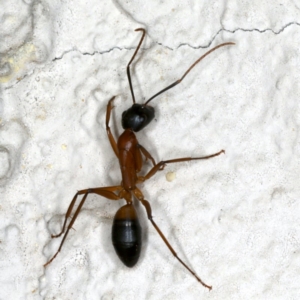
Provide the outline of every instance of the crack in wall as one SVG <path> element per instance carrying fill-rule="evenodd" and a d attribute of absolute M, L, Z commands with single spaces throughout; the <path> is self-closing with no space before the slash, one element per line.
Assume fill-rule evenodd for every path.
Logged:
<path fill-rule="evenodd" d="M 131 50 L 136 48 L 127 48 L 125 47 L 123 48 L 115 46 L 115 47 L 112 48 L 108 50 L 104 51 L 95 51 L 92 53 L 85 52 L 81 52 L 77 47 L 74 47 L 73 49 L 63 52 L 61 56 L 57 57 L 56 57 L 53 59 L 52 60 L 53 62 L 57 60 L 61 60 L 64 56 L 65 55 L 71 52 L 76 52 L 74 51 L 81 53 L 83 55 L 87 55 L 92 56 L 96 54 L 103 54 L 108 53 L 116 49 L 121 50 Z"/>
<path fill-rule="evenodd" d="M 247 29 L 239 28 L 232 30 L 224 29 L 220 29 L 205 46 L 194 46 L 188 43 L 181 43 L 175 48 L 170 47 L 159 42 L 153 42 L 153 44 L 161 46 L 169 50 L 174 51 L 180 48 L 185 46 L 189 47 L 193 49 L 205 49 L 210 47 L 213 42 L 222 31 L 234 34 L 239 31 L 248 32 L 255 32 L 264 33 L 270 31 L 274 34 L 277 35 L 281 34 L 285 29 L 293 25 L 300 26 L 300 23 L 296 22 L 289 22 L 277 31 L 272 30 L 274 29 L 268 28 L 260 30 L 255 28 L 251 29 Z M 94 51 L 90 53 L 88 52 L 83 52 L 79 49 L 77 47 L 73 47 L 72 49 L 64 51 L 60 56 L 54 58 L 50 61 L 54 62 L 63 59 L 66 54 L 73 52 L 78 52 L 82 55 L 94 56 L 94 55 L 98 54 L 102 55 L 113 51 L 117 49 L 121 51 L 124 50 L 128 51 L 136 49 L 136 46 L 132 47 L 121 47 L 115 46 L 107 50 L 101 51 Z M 35 73 L 35 68 L 34 68 L 25 74 L 11 85 L 5 87 L 4 90 L 12 89 L 16 84 L 20 83 L 23 79 Z M 151 48 L 141 47 L 141 50 L 148 50 Z"/>
<path fill-rule="evenodd" d="M 261 30 L 255 28 L 251 29 L 246 29 L 240 28 L 234 29 L 236 30 L 221 29 L 214 35 L 207 45 L 203 46 L 194 46 L 188 43 L 181 43 L 175 48 L 170 47 L 159 42 L 154 42 L 152 43 L 164 47 L 172 51 L 179 49 L 180 47 L 187 46 L 194 49 L 204 49 L 210 47 L 213 42 L 220 33 L 224 31 L 233 34 L 239 31 L 248 32 L 255 32 L 264 33 L 270 31 L 274 34 L 277 35 L 281 33 L 287 28 L 294 25 L 300 26 L 300 23 L 296 22 L 290 22 L 277 31 L 272 30 L 274 29 L 269 28 Z M 127 51 L 136 49 L 136 47 L 125 47 L 123 48 L 121 47 L 116 46 L 112 48 L 107 50 L 101 51 L 95 51 L 91 53 L 85 52 L 80 51 L 78 48 L 74 48 L 63 52 L 62 55 L 51 60 L 54 62 L 54 61 L 63 59 L 64 55 L 65 55 L 71 52 L 76 51 L 82 54 L 83 55 L 87 55 L 92 56 L 96 54 L 98 54 L 102 55 L 110 52 L 116 49 L 121 50 L 127 50 Z M 149 50 L 149 48 L 142 47 L 139 49 L 144 50 Z"/>

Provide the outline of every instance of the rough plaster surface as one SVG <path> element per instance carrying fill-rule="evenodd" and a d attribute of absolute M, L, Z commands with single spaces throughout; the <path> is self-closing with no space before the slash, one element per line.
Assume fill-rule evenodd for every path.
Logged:
<path fill-rule="evenodd" d="M 233 1 L 190 1 L 184 2 L 106 1 L 4 1 L 0 2 L 0 184 L 1 188 L 0 223 L 0 299 L 299 299 L 300 251 L 299 154 L 300 38 L 299 3 L 291 1 L 278 2 L 262 0 L 249 3 Z M 50 235 L 60 231 L 66 210 L 76 190 L 90 187 L 116 185 L 120 182 L 118 162 L 109 144 L 104 125 L 107 100 L 117 95 L 111 124 L 116 137 L 121 133 L 120 115 L 132 103 L 126 75 L 126 66 L 141 36 L 132 30 L 144 27 L 149 32 L 133 67 L 133 81 L 136 97 L 141 102 L 180 77 L 190 65 L 210 47 L 226 41 L 236 42 L 236 46 L 222 48 L 210 55 L 187 76 L 182 83 L 153 101 L 157 117 L 145 130 L 137 134 L 139 140 L 157 160 L 187 156 L 202 156 L 224 149 L 227 153 L 211 160 L 171 165 L 140 187 L 151 204 L 155 220 L 179 254 L 213 290 L 205 289 L 176 261 L 146 218 L 144 207 L 137 207 L 144 230 L 143 237 L 144 245 L 139 263 L 131 270 L 123 266 L 114 252 L 110 235 L 113 216 L 122 203 L 116 203 L 97 196 L 90 196 L 68 237 L 61 252 L 49 267 L 44 270 L 43 265 L 57 250 L 61 239 L 51 240 Z M 175 176 L 171 182 L 167 180 L 170 170 Z"/>

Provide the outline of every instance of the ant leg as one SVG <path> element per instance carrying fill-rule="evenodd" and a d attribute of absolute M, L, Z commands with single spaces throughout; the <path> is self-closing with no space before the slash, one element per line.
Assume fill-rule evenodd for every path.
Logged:
<path fill-rule="evenodd" d="M 143 160 L 142 153 L 145 157 L 147 161 L 149 158 L 152 162 L 154 167 L 156 165 L 155 161 L 151 155 L 142 145 L 138 144 L 137 143 L 136 149 L 137 147 L 136 152 L 134 157 L 135 163 L 136 174 L 137 172 L 138 174 L 141 170 L 143 165 Z"/>
<path fill-rule="evenodd" d="M 147 200 L 145 200 L 143 195 L 141 191 L 140 190 L 136 188 L 133 192 L 140 202 L 142 203 L 146 210 L 148 218 L 162 239 L 173 255 L 193 276 L 197 279 L 197 281 L 201 283 L 202 285 L 210 290 L 212 289 L 212 286 L 210 286 L 206 284 L 199 278 L 195 272 L 194 272 L 180 259 L 175 251 L 157 225 L 154 221 L 152 215 L 152 210 L 150 204 Z"/>
<path fill-rule="evenodd" d="M 62 229 L 62 230 L 59 234 L 55 235 L 51 235 L 51 238 L 55 238 L 59 237 L 64 233 L 67 221 L 70 216 L 77 198 L 79 194 L 80 195 L 84 194 L 95 193 L 99 195 L 107 198 L 111 200 L 117 200 L 121 199 L 112 192 L 117 192 L 122 190 L 123 188 L 120 186 L 111 186 L 113 187 L 108 187 L 89 189 L 81 190 L 76 193 L 73 198 L 70 204 L 66 213 L 64 223 Z"/>
<path fill-rule="evenodd" d="M 225 150 L 222 150 L 214 154 L 202 157 L 194 157 L 196 158 L 191 157 L 181 158 L 162 161 L 158 163 L 144 176 L 140 176 L 138 177 L 138 181 L 143 182 L 148 179 L 155 175 L 157 171 L 163 170 L 167 163 L 174 163 L 187 161 L 196 160 L 209 159 L 216 156 L 220 155 L 221 153 L 225 153 Z"/>
<path fill-rule="evenodd" d="M 67 211 L 65 218 L 64 224 L 61 232 L 57 235 L 53 235 L 50 237 L 58 237 L 64 233 L 66 225 L 67 220 L 71 213 L 75 203 L 78 195 L 80 195 L 84 194 L 84 195 L 78 207 L 75 212 L 73 217 L 67 228 L 59 247 L 57 251 L 54 255 L 44 266 L 45 267 L 51 263 L 55 258 L 60 251 L 62 247 L 69 232 L 78 216 L 80 211 L 88 195 L 88 194 L 92 193 L 97 194 L 104 197 L 109 199 L 110 200 L 119 200 L 123 198 L 119 196 L 114 193 L 115 192 L 122 191 L 124 187 L 118 186 L 111 186 L 113 187 L 94 188 L 82 190 L 77 192 L 73 198 Z"/>
<path fill-rule="evenodd" d="M 154 167 L 156 165 L 155 161 L 153 157 L 151 155 L 142 145 L 138 144 L 138 146 L 143 154 L 146 158 L 146 160 L 149 159 L 152 161 Z"/>
<path fill-rule="evenodd" d="M 116 154 L 117 158 L 119 158 L 119 153 L 116 141 L 114 137 L 111 132 L 109 124 L 111 113 L 111 112 L 114 107 L 112 104 L 113 101 L 115 97 L 114 95 L 109 101 L 107 106 L 106 119 L 106 129 L 109 140 L 115 154 Z"/>

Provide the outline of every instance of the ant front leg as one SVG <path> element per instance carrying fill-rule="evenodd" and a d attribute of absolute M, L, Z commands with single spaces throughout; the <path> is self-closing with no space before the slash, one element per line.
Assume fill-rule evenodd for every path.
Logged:
<path fill-rule="evenodd" d="M 190 157 L 180 158 L 163 161 L 161 161 L 155 165 L 154 166 L 145 176 L 140 176 L 138 177 L 138 181 L 143 182 L 148 179 L 155 175 L 157 171 L 163 170 L 166 165 L 170 163 L 184 162 L 185 161 L 198 160 L 209 159 L 219 155 L 226 152 L 224 151 L 226 150 L 222 150 L 218 152 L 207 156 L 201 157 L 194 157 L 196 158 Z"/>
<path fill-rule="evenodd" d="M 85 201 L 88 195 L 89 194 L 94 193 L 92 194 L 97 194 L 106 198 L 110 200 L 120 200 L 124 197 L 122 197 L 114 193 L 117 192 L 121 194 L 122 194 L 123 187 L 121 186 L 111 186 L 113 187 L 92 188 L 78 191 L 73 198 L 66 213 L 64 222 L 62 230 L 59 234 L 55 235 L 51 235 L 52 238 L 56 238 L 60 236 L 64 233 L 64 235 L 60 245 L 56 253 L 55 254 L 44 266 L 45 267 L 51 263 L 55 258 L 60 251 L 62 247 L 69 232 L 78 216 Z M 79 195 L 84 195 L 78 207 L 75 212 L 73 217 L 67 228 L 66 233 L 65 231 L 67 220 L 70 216 L 78 196 Z"/>
<path fill-rule="evenodd" d="M 116 154 L 117 158 L 119 158 L 119 152 L 116 141 L 111 131 L 109 124 L 111 113 L 112 109 L 114 108 L 113 104 L 112 104 L 115 97 L 114 95 L 109 101 L 107 106 L 106 119 L 106 129 L 109 140 L 115 154 Z"/>

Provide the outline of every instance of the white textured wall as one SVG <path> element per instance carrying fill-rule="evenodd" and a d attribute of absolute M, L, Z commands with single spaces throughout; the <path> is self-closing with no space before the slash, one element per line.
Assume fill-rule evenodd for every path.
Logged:
<path fill-rule="evenodd" d="M 241 299 L 298 299 L 300 274 L 300 216 L 299 191 L 300 113 L 300 28 L 299 3 L 284 0 L 280 2 L 263 0 L 247 2 L 233 1 L 156 1 L 115 1 L 1 0 L 0 5 L 0 123 L 0 183 L 1 187 L 0 212 L 0 299 Z M 139 140 L 152 154 L 157 161 L 176 157 L 206 155 L 224 149 L 227 153 L 211 160 L 170 165 L 141 187 L 152 206 L 155 220 L 179 254 L 213 290 L 204 289 L 172 256 L 147 219 L 143 206 L 138 208 L 144 229 L 142 254 L 138 263 L 132 270 L 123 266 L 114 252 L 110 235 L 113 215 L 121 204 L 96 196 L 89 197 L 61 252 L 49 267 L 44 270 L 43 265 L 55 252 L 61 239 L 50 240 L 50 234 L 59 232 L 68 205 L 77 190 L 89 187 L 115 185 L 120 183 L 118 163 L 107 139 L 104 123 L 107 100 L 117 94 L 112 124 L 114 134 L 121 134 L 120 115 L 132 103 L 126 75 L 126 66 L 141 36 L 133 29 L 144 27 L 149 33 L 133 67 L 133 82 L 137 99 L 141 102 L 180 77 L 191 63 L 211 47 L 226 41 L 236 42 L 236 46 L 222 48 L 210 55 L 189 74 L 181 84 L 153 101 L 157 118 L 143 131 L 137 134 Z M 176 179 L 169 183 L 165 177 L 168 171 L 176 172 Z"/>

